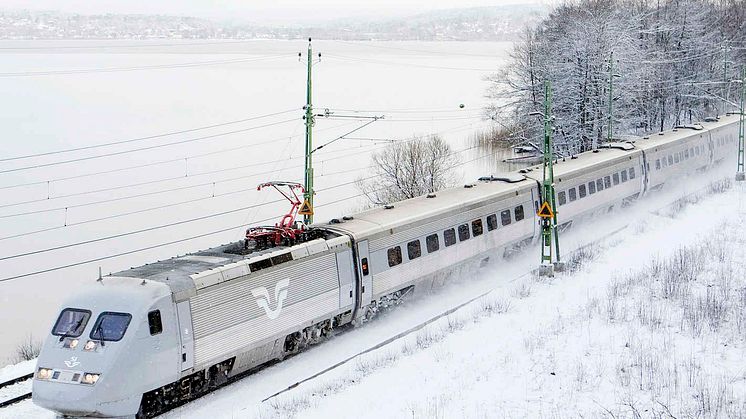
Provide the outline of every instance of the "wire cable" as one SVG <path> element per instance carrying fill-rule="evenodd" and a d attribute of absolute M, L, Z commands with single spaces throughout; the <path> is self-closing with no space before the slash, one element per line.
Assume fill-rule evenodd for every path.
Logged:
<path fill-rule="evenodd" d="M 163 247 L 217 234 L 239 229 L 245 227 L 245 223 L 237 226 L 233 226 L 213 231 L 154 245 L 144 247 L 114 254 L 95 258 L 40 270 L 12 276 L 0 279 L 0 282 L 5 282 L 60 270 L 123 256 Z M 319 208 L 360 197 L 366 195 L 362 193 L 320 205 Z M 460 166 L 495 154 L 498 151 L 494 151 L 478 158 L 457 164 L 454 167 Z M 256 223 L 261 223 L 277 218 L 273 217 L 256 221 Z"/>
<path fill-rule="evenodd" d="M 247 175 L 210 181 L 192 185 L 163 189 L 156 191 L 127 195 L 122 197 L 112 198 L 72 205 L 0 215 L 0 219 L 57 211 L 67 210 L 87 206 L 113 202 L 129 199 L 180 191 L 202 187 L 211 186 L 221 183 L 247 179 L 271 173 L 273 171 L 266 171 Z M 94 193 L 106 192 L 124 189 L 137 186 L 142 186 L 154 184 L 172 180 L 176 180 L 208 174 L 211 174 L 257 166 L 282 162 L 289 159 L 279 159 L 279 160 L 257 163 L 232 168 L 222 169 L 185 176 L 182 175 L 168 178 L 148 181 L 139 183 L 99 189 L 92 191 L 87 191 L 32 200 L 9 204 L 0 205 L 0 209 L 25 204 L 41 202 L 46 202 L 50 200 L 64 198 L 82 196 Z M 318 161 L 321 163 L 351 156 L 345 154 L 344 156 L 332 157 Z M 352 155 L 368 152 L 367 148 L 365 151 L 354 153 Z M 363 148 L 368 147 L 372 146 L 363 146 Z M 362 147 L 353 147 L 356 149 Z M 291 159 L 300 159 L 301 157 Z"/>
<path fill-rule="evenodd" d="M 12 259 L 74 247 L 128 236 L 161 229 L 217 217 L 238 212 L 240 212 L 260 206 L 281 202 L 284 200 L 280 199 L 274 201 L 270 201 L 265 204 L 247 206 L 219 212 L 202 216 L 146 228 L 93 239 L 31 251 L 0 257 L 0 261 Z M 326 191 L 356 183 L 359 180 L 356 180 L 335 185 L 318 190 L 318 192 Z M 478 147 L 478 144 L 464 149 L 449 153 L 450 156 Z M 373 175 L 361 180 L 368 180 L 376 177 L 379 175 Z"/>
<path fill-rule="evenodd" d="M 298 109 L 287 109 L 289 110 L 280 111 L 262 115 L 235 120 L 221 123 L 203 126 L 153 135 L 122 140 L 118 140 L 109 142 L 60 150 L 51 151 L 4 158 L 0 158 L 0 162 L 4 162 L 53 155 L 117 145 L 125 144 L 187 133 L 209 129 L 237 124 L 264 118 L 281 115 L 292 112 L 298 111 Z"/>
<path fill-rule="evenodd" d="M 239 146 L 220 149 L 208 152 L 196 154 L 170 159 L 118 168 L 63 177 L 22 183 L 4 186 L 0 186 L 0 190 L 54 183 L 64 181 L 108 174 L 129 170 L 156 166 L 176 162 L 180 162 L 226 153 L 253 147 L 264 144 L 297 137 L 301 135 L 292 135 L 288 136 L 276 137 L 263 143 L 255 144 L 244 144 Z M 315 130 L 315 132 L 327 131 L 349 125 L 355 122 L 350 122 L 329 127 Z"/>
<path fill-rule="evenodd" d="M 132 149 L 115 152 L 111 152 L 92 156 L 83 157 L 48 163 L 44 163 L 17 168 L 7 169 L 0 171 L 0 174 L 15 172 L 77 162 L 91 160 L 149 150 L 188 143 L 213 139 L 225 136 L 284 124 L 296 121 L 297 117 L 292 119 L 284 120 L 251 127 L 220 133 L 171 142 Z"/>

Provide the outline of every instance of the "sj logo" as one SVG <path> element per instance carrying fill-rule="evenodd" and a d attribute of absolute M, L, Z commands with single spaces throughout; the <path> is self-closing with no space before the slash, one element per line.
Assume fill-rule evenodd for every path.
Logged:
<path fill-rule="evenodd" d="M 68 368 L 73 368 L 80 365 L 81 363 L 79 362 L 77 357 L 71 357 L 70 360 L 63 361 Z"/>
<path fill-rule="evenodd" d="M 270 309 L 270 297 L 269 292 L 266 287 L 260 287 L 250 290 L 256 301 L 258 306 L 264 309 L 267 315 L 271 319 L 275 319 L 279 316 L 283 306 L 283 304 L 288 295 L 289 279 L 284 279 L 277 283 L 274 290 L 274 297 L 276 305 L 275 309 Z"/>

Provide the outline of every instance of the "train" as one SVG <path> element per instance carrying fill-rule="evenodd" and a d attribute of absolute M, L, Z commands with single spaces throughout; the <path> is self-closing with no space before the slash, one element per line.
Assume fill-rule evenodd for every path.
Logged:
<path fill-rule="evenodd" d="M 65 301 L 43 345 L 33 380 L 33 403 L 66 417 L 154 417 L 275 360 L 280 360 L 330 336 L 338 328 L 352 324 L 362 324 L 383 308 L 396 304 L 409 294 L 442 285 L 456 267 L 478 264 L 540 238 L 540 220 L 536 214 L 542 201 L 542 166 L 535 166 L 503 174 L 481 178 L 474 182 L 312 225 L 315 235 L 307 241 L 244 254 L 241 243 L 232 243 L 103 276 Z M 630 141 L 608 143 L 594 150 L 558 160 L 554 167 L 557 209 L 563 226 L 589 216 L 621 208 L 675 180 L 708 169 L 734 156 L 738 142 L 738 116 L 725 116 L 718 119 L 677 128 Z"/>

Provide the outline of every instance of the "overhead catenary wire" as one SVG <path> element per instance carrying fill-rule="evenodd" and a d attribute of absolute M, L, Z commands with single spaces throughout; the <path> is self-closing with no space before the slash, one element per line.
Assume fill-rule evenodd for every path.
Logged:
<path fill-rule="evenodd" d="M 195 222 L 239 212 L 245 211 L 260 206 L 283 202 L 283 200 L 279 199 L 263 204 L 258 204 L 241 207 L 201 216 L 145 228 L 82 241 L 30 251 L 0 257 L 1 261 L 39 254 L 84 245 L 111 240 L 143 233 Z M 322 192 L 353 184 L 361 180 L 363 181 L 372 179 L 379 176 L 375 174 L 358 180 L 345 182 L 318 190 L 318 192 Z M 478 147 L 478 144 L 464 149 L 449 153 L 450 156 Z M 475 160 L 473 160 L 455 165 L 454 167 L 465 164 Z"/>
<path fill-rule="evenodd" d="M 15 168 L 0 170 L 0 174 L 8 173 L 54 166 L 71 163 L 97 159 L 156 149 L 175 145 L 179 145 L 193 142 L 209 140 L 229 135 L 270 127 L 290 123 L 298 120 L 297 118 L 289 119 L 231 131 L 208 135 L 201 136 L 188 139 L 175 141 L 167 143 L 159 144 L 114 152 L 105 153 L 96 155 L 76 158 L 60 161 L 44 163 Z"/>
<path fill-rule="evenodd" d="M 207 182 L 199 184 L 180 187 L 101 200 L 78 204 L 0 215 L 0 219 L 3 219 L 59 211 L 67 211 L 72 209 L 114 202 L 136 198 L 205 187 L 214 186 L 220 183 L 259 176 L 268 172 L 224 180 Z M 191 199 L 123 213 L 75 223 L 68 223 L 60 226 L 52 227 L 1 237 L 0 240 L 22 237 L 27 235 L 51 231 L 69 226 L 84 224 L 90 222 L 101 221 L 134 214 L 195 202 L 216 197 L 231 195 L 256 189 L 252 187 L 224 193 L 216 194 L 206 197 Z M 318 162 L 322 164 L 326 162 L 342 159 L 361 154 L 372 152 L 380 149 L 383 145 L 375 144 L 372 149 L 366 148 L 362 151 L 323 159 Z M 460 132 L 473 124 L 464 124 L 454 128 L 425 136 L 428 137 L 449 132 Z M 322 174 L 319 177 L 349 172 L 350 170 L 345 171 Z M 261 163 L 263 164 L 283 162 L 287 159 Z M 408 142 L 414 139 L 401 140 L 398 142 Z M 302 166 L 288 167 L 284 170 Z"/>
<path fill-rule="evenodd" d="M 13 213 L 0 215 L 0 219 L 57 211 L 60 211 L 87 206 L 113 202 L 134 198 L 157 195 L 164 193 L 168 193 L 209 186 L 229 182 L 251 178 L 271 173 L 273 171 L 267 171 L 229 178 L 209 181 L 197 184 L 158 190 L 149 192 L 126 195 L 126 196 L 105 199 L 79 204 L 66 205 L 50 208 Z M 87 191 L 52 197 L 26 201 L 17 203 L 0 205 L 0 209 L 24 204 L 42 202 L 46 202 L 54 199 L 75 197 L 87 195 L 93 193 L 108 192 L 138 186 L 150 185 L 167 181 L 184 179 L 189 177 L 193 178 L 201 175 L 212 174 L 269 164 L 282 162 L 290 159 L 280 159 L 277 160 L 224 169 L 218 169 L 207 172 L 202 172 L 188 176 L 181 175 L 173 177 L 114 187 L 103 188 L 92 191 Z M 344 156 L 332 157 L 320 160 L 320 163 L 339 159 L 349 157 L 349 154 Z M 373 147 L 377 145 L 354 147 L 355 149 L 366 148 L 364 152 L 368 151 L 366 147 Z M 353 155 L 362 153 L 361 152 L 353 153 Z"/>
<path fill-rule="evenodd" d="M 67 211 L 71 209 L 120 201 L 124 200 L 192 189 L 209 186 L 227 182 L 245 179 L 267 173 L 262 171 L 262 173 L 231 178 L 211 181 L 198 184 L 164 189 L 142 193 L 132 194 L 124 196 L 99 200 L 77 204 L 71 204 L 50 208 L 17 212 L 13 213 L 0 215 L 0 219 L 4 219 L 37 214 L 59 211 Z M 203 174 L 222 172 L 261 165 L 286 161 L 288 159 L 281 159 L 273 161 L 253 164 L 231 168 L 220 169 L 210 172 L 202 172 L 192 175 L 192 177 Z M 426 136 L 427 137 L 442 134 L 449 132 L 458 132 L 472 126 L 474 123 L 468 123 L 446 130 Z M 57 196 L 17 203 L 1 205 L 0 208 L 4 207 L 8 207 L 31 203 L 44 202 L 61 197 Z M 186 178 L 189 176 L 177 176 L 177 177 L 144 182 L 147 184 L 153 184 L 165 181 Z M 331 157 L 320 160 L 319 163 L 323 163 L 348 157 L 351 155 L 343 155 L 341 156 Z M 113 187 L 100 189 L 96 192 L 102 192 L 123 189 L 123 187 Z M 69 194 L 63 197 L 81 196 L 88 193 L 82 191 L 81 193 Z M 404 142 L 414 140 L 416 137 L 409 140 L 393 140 L 391 141 Z M 360 152 L 352 153 L 354 155 L 371 151 L 367 149 Z M 380 147 L 382 144 L 372 144 L 372 147 Z M 353 149 L 363 148 L 369 146 L 360 146 Z M 335 152 L 347 150 L 339 150 Z"/>
<path fill-rule="evenodd" d="M 288 138 L 284 136 L 274 138 L 264 142 L 249 144 L 187 156 L 131 166 L 77 175 L 19 183 L 10 185 L 0 186 L 0 190 L 39 185 L 68 180 L 113 173 L 132 169 L 136 169 L 177 162 L 224 153 L 271 143 Z M 27 166 L 18 168 L 0 170 L 0 174 L 40 168 L 106 157 L 173 145 L 225 136 L 256 129 L 264 128 L 273 124 L 256 127 L 251 127 L 241 130 L 227 132 L 170 143 L 137 149 L 67 160 Z M 466 117 L 435 118 L 423 119 L 393 119 L 388 122 L 436 122 L 458 120 L 481 119 L 481 116 Z M 320 129 L 316 131 L 334 129 L 347 124 L 341 124 L 334 127 Z M 293 119 L 273 123 L 277 125 L 292 122 Z M 16 204 L 23 204 L 38 201 L 24 201 Z"/>
<path fill-rule="evenodd" d="M 78 266 L 132 254 L 180 243 L 199 238 L 206 237 L 246 227 L 244 224 L 239 225 L 221 229 L 184 238 L 173 240 L 166 242 L 105 256 L 98 257 L 85 260 L 39 270 L 22 274 L 1 278 L 0 282 L 6 282 L 14 280 L 38 275 Z M 324 204 L 318 205 L 317 208 L 323 207 L 363 196 L 366 194 L 360 193 L 341 199 Z M 455 167 L 470 163 L 474 161 L 494 155 L 498 151 L 494 151 L 477 158 L 459 163 Z M 262 220 L 258 220 L 257 223 L 269 221 L 277 217 L 271 217 Z M 331 188 L 325 188 L 318 191 L 327 190 Z"/>
<path fill-rule="evenodd" d="M 239 124 L 245 122 L 291 113 L 299 110 L 294 108 L 281 111 L 255 116 L 214 124 L 152 135 L 102 143 L 65 149 L 23 155 L 10 157 L 0 158 L 0 162 L 12 161 L 74 152 L 98 148 L 144 141 L 159 138 L 183 134 L 225 126 Z"/>
<path fill-rule="evenodd" d="M 239 150 L 256 147 L 256 146 L 271 143 L 290 138 L 300 137 L 301 135 L 293 134 L 295 135 L 276 137 L 261 143 L 257 143 L 243 144 L 238 146 L 213 150 L 208 152 L 193 154 L 175 158 L 117 168 L 85 173 L 76 175 L 45 179 L 9 185 L 0 186 L 0 190 L 47 184 L 70 180 L 115 173 L 135 169 L 139 169 L 178 162 L 182 162 L 210 156 L 232 152 Z M 330 130 L 349 125 L 354 121 L 329 127 L 318 129 L 317 132 Z M 268 164 L 274 162 L 264 162 Z"/>

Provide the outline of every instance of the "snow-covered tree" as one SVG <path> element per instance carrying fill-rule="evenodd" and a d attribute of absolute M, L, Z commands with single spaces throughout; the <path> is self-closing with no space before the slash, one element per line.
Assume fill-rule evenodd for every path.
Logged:
<path fill-rule="evenodd" d="M 735 97 L 736 67 L 743 65 L 746 48 L 745 0 L 724 0 L 717 2 L 702 0 L 583 0 L 558 6 L 539 26 L 527 30 L 512 52 L 510 64 L 501 71 L 489 77 L 488 97 L 494 102 L 487 110 L 488 116 L 511 131 L 515 141 L 541 138 L 542 122 L 530 113 L 543 110 L 543 80 L 551 81 L 553 91 L 552 106 L 556 129 L 555 140 L 559 149 L 571 153 L 588 150 L 607 140 L 611 123 L 614 139 L 661 130 L 723 112 L 724 99 Z"/>

